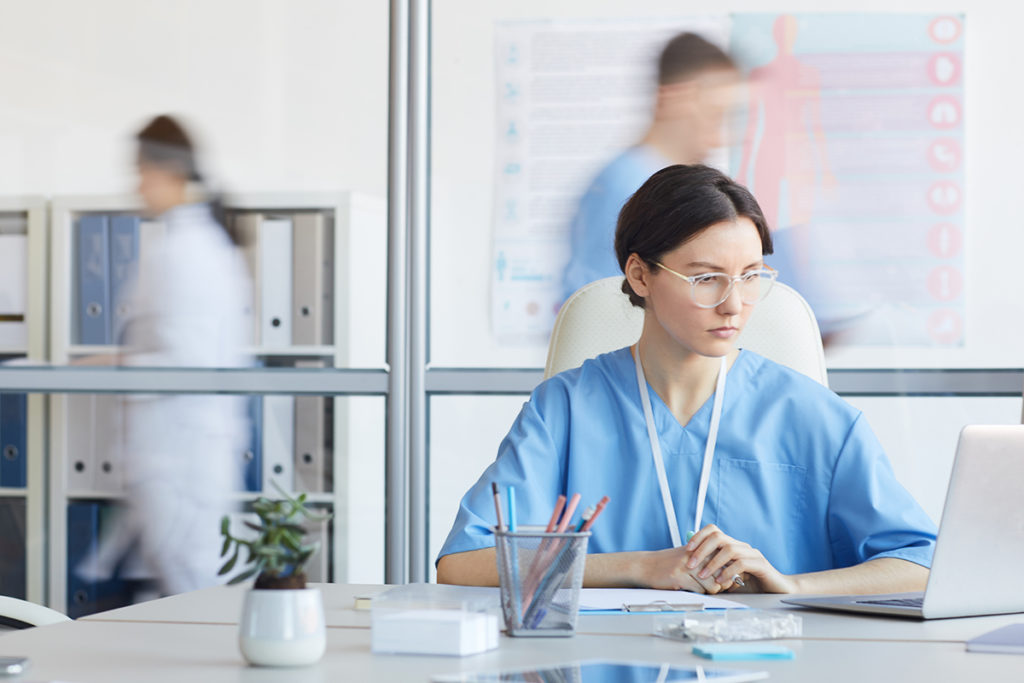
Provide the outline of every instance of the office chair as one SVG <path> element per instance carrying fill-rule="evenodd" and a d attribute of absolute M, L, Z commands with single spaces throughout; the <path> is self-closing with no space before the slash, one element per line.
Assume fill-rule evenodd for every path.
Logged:
<path fill-rule="evenodd" d="M 643 322 L 643 310 L 633 306 L 621 289 L 623 276 L 614 276 L 593 282 L 579 289 L 563 305 L 556 319 L 550 340 L 544 377 L 548 378 L 559 372 L 581 365 L 586 359 L 633 344 L 639 338 Z M 798 371 L 827 387 L 828 382 L 820 331 L 813 313 L 806 301 L 789 286 L 776 282 L 765 299 L 758 303 L 736 345 Z"/>
<path fill-rule="evenodd" d="M 55 610 L 16 598 L 0 596 L 0 631 L 4 627 L 16 629 L 21 629 L 47 625 L 66 621 L 70 621 L 69 617 Z"/>

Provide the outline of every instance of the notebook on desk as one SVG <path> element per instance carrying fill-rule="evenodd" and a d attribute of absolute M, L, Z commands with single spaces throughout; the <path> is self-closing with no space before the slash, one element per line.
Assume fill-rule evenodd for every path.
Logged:
<path fill-rule="evenodd" d="M 1024 454 L 1024 426 L 976 426 L 965 426 L 960 435 L 929 578 L 925 592 L 881 595 L 831 596 L 785 599 L 785 603 L 818 608 L 882 614 L 927 619 L 1024 612 L 1024 592 L 1020 591 L 1016 575 L 1024 560 Z"/>

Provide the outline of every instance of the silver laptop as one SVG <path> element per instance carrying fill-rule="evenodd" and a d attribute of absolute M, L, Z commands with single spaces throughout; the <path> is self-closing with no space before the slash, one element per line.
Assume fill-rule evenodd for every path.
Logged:
<path fill-rule="evenodd" d="M 1020 590 L 1019 572 L 1024 560 L 1024 426 L 977 426 L 965 426 L 960 435 L 929 578 L 924 592 L 882 595 L 831 596 L 785 599 L 785 603 L 809 607 L 931 619 L 1024 612 L 1024 591 Z"/>

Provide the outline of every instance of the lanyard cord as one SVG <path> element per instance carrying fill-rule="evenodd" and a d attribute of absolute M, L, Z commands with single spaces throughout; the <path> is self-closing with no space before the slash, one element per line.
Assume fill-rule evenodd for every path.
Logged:
<path fill-rule="evenodd" d="M 635 362 L 638 385 L 650 443 L 665 513 L 673 546 L 679 548 L 682 544 L 682 539 L 668 481 L 658 435 L 655 426 L 647 385 L 637 345 Z M 710 426 L 703 459 L 698 489 L 693 531 L 699 530 L 702 518 L 721 416 L 727 370 L 727 357 L 722 356 L 716 384 Z"/>

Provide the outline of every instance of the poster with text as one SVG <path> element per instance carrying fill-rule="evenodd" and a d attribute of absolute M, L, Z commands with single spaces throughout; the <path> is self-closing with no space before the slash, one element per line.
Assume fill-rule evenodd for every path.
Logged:
<path fill-rule="evenodd" d="M 657 77 L 657 57 L 667 41 L 682 31 L 694 31 L 725 48 L 730 31 L 727 15 L 651 20 L 498 22 L 495 31 L 497 118 L 495 146 L 492 294 L 492 333 L 504 344 L 545 344 L 563 300 L 562 276 L 569 257 L 570 225 L 582 192 L 602 166 L 642 136 L 651 120 Z M 719 165 L 725 169 L 729 157 L 723 151 Z"/>

